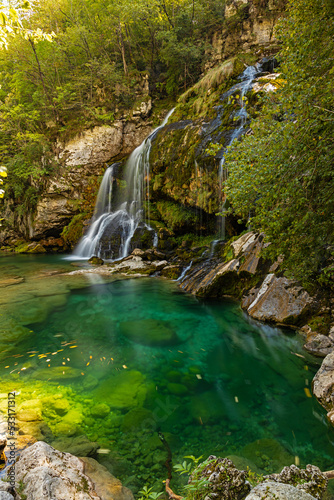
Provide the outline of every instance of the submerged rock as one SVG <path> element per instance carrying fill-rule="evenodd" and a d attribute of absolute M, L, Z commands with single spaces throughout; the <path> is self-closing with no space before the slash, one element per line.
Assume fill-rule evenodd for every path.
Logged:
<path fill-rule="evenodd" d="M 179 340 L 174 330 L 170 327 L 169 323 L 161 320 L 156 320 L 152 318 L 122 322 L 120 325 L 120 332 L 131 341 L 144 345 L 155 346 L 166 346 L 176 344 Z"/>
<path fill-rule="evenodd" d="M 99 447 L 98 443 L 90 441 L 85 435 L 81 435 L 73 438 L 66 437 L 62 437 L 57 439 L 52 442 L 52 446 L 59 451 L 69 453 L 78 457 L 94 456 Z"/>
<path fill-rule="evenodd" d="M 91 393 L 93 397 L 106 403 L 112 408 L 121 409 L 129 409 L 142 406 L 145 400 L 147 389 L 145 385 L 145 377 L 139 371 L 133 370 L 129 370 L 111 376 L 106 379 Z"/>

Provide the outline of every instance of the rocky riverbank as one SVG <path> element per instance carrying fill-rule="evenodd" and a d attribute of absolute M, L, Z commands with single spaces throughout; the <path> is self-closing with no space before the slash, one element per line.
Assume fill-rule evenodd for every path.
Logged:
<path fill-rule="evenodd" d="M 91 458 L 79 458 L 68 453 L 62 453 L 45 443 L 40 441 L 24 449 L 21 453 L 15 467 L 7 476 L 13 479 L 9 482 L 0 481 L 0 499 L 5 500 L 18 500 L 23 498 L 27 500 L 48 500 L 55 499 L 78 500 L 134 500 L 133 495 L 130 490 L 122 485 L 107 469 Z M 300 469 L 293 465 L 286 467 L 278 474 L 273 474 L 266 476 L 257 476 L 249 471 L 237 469 L 230 459 L 211 456 L 193 470 L 189 480 L 197 488 L 200 495 L 213 495 L 226 500 L 256 500 L 265 498 L 269 500 L 314 500 L 323 498 L 328 482 L 327 476 L 321 472 L 319 468 L 308 464 L 306 469 Z M 173 492 L 165 488 L 171 499 Z M 205 486 L 200 482 L 206 480 Z"/>

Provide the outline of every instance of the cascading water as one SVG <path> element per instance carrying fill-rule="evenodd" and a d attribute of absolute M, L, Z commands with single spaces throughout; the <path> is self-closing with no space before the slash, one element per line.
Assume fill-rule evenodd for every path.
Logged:
<path fill-rule="evenodd" d="M 225 95 L 226 98 L 230 98 L 237 91 L 239 92 L 238 99 L 240 107 L 234 115 L 234 120 L 239 123 L 237 127 L 234 130 L 223 153 L 219 167 L 219 184 L 220 192 L 222 192 L 223 183 L 227 180 L 228 174 L 228 170 L 224 168 L 226 155 L 228 151 L 228 147 L 231 146 L 234 140 L 239 138 L 243 134 L 248 115 L 246 109 L 246 104 L 247 102 L 245 96 L 247 92 L 251 89 L 255 78 L 261 70 L 259 66 L 248 66 L 243 73 L 239 77 L 241 81 L 232 87 Z M 225 196 L 222 201 L 221 216 L 221 222 L 220 235 L 222 240 L 224 240 L 226 235 L 225 234 L 226 202 Z"/>
<path fill-rule="evenodd" d="M 126 191 L 116 207 L 112 206 L 114 175 L 115 164 L 109 167 L 105 173 L 98 194 L 92 222 L 86 235 L 82 237 L 74 251 L 74 257 L 86 259 L 94 255 L 99 257 L 113 259 L 122 258 L 128 255 L 131 241 L 140 225 L 152 233 L 152 245 L 156 239 L 154 231 L 149 226 L 150 219 L 149 208 L 146 214 L 146 223 L 144 219 L 143 204 L 145 200 L 149 201 L 149 157 L 153 140 L 159 130 L 165 126 L 174 109 L 167 114 L 161 125 L 154 130 L 131 154 L 126 163 L 124 177 L 126 184 Z"/>

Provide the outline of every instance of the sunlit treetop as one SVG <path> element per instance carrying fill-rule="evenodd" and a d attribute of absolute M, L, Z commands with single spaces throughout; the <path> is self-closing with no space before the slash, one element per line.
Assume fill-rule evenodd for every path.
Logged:
<path fill-rule="evenodd" d="M 23 24 L 24 18 L 28 16 L 32 9 L 31 5 L 28 1 L 6 0 L 0 0 L 0 48 L 6 48 L 8 44 L 8 39 L 10 35 L 15 34 L 19 32 L 27 38 L 34 38 L 35 41 L 46 40 L 52 41 L 52 38 L 56 35 L 53 33 L 45 33 L 40 29 L 34 30 L 34 31 L 26 29 Z"/>

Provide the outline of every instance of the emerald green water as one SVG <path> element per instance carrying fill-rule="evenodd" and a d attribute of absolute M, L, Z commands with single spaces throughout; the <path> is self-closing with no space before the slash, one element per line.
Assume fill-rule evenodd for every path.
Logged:
<path fill-rule="evenodd" d="M 11 318 L 16 316 L 27 329 L 25 335 L 17 338 L 14 351 L 3 351 L 0 366 L 2 393 L 9 388 L 19 391 L 19 403 L 36 408 L 36 399 L 40 401 L 43 422 L 48 426 L 44 439 L 51 443 L 70 447 L 72 441 L 83 435 L 99 444 L 103 450 L 97 458 L 135 492 L 146 483 L 158 490 L 163 488 L 162 480 L 166 478 L 166 452 L 156 432 L 162 431 L 172 450 L 174 463 L 180 462 L 185 455 L 208 455 L 233 456 L 237 467 L 249 466 L 259 472 L 278 472 L 284 465 L 313 463 L 323 470 L 332 469 L 334 436 L 332 428 L 326 423 L 325 412 L 311 395 L 311 381 L 320 363 L 302 350 L 302 339 L 292 331 L 275 328 L 253 321 L 242 312 L 238 304 L 230 301 L 199 300 L 180 291 L 176 283 L 153 278 L 129 279 L 106 283 L 103 277 L 92 274 L 86 283 L 72 283 L 72 278 L 55 276 L 51 273 L 61 265 L 73 270 L 69 265 L 48 259 L 15 259 L 6 256 L 1 259 L 9 276 L 24 275 L 26 282 L 12 286 L 18 303 L 8 302 Z M 41 318 L 38 307 L 47 299 L 48 314 Z M 26 308 L 35 307 L 28 321 Z M 28 281 L 32 274 L 35 281 Z"/>

